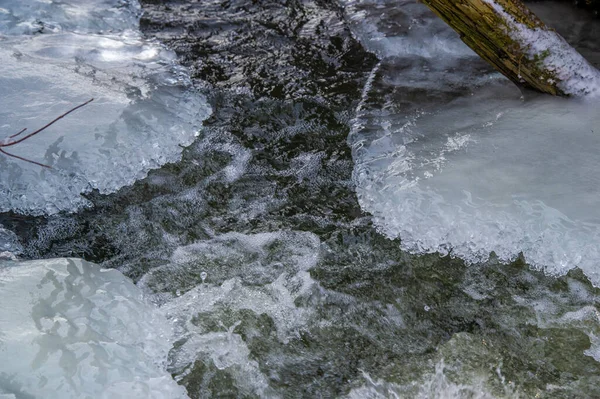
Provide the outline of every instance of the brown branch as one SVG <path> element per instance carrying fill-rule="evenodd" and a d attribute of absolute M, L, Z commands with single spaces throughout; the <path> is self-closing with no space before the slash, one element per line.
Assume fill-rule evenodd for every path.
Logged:
<path fill-rule="evenodd" d="M 20 135 L 28 129 L 26 128 L 22 129 L 21 131 L 8 137 L 9 140 L 0 141 L 0 153 L 4 154 L 8 156 L 44 167 L 51 168 L 51 166 L 47 165 L 13 154 L 6 152 L 2 147 L 8 147 L 13 146 L 22 142 L 43 131 L 61 119 L 80 108 L 81 108 L 93 101 L 93 98 L 73 108 L 62 114 L 53 120 L 42 127 L 18 139 L 14 140 L 10 140 Z"/>
<path fill-rule="evenodd" d="M 28 129 L 26 128 L 24 128 L 19 132 L 10 136 L 9 137 L 9 138 L 13 138 L 18 136 L 22 133 Z"/>
<path fill-rule="evenodd" d="M 51 166 L 40 163 L 23 157 L 13 154 L 7 152 L 1 148 L 0 149 L 0 153 L 2 153 L 10 157 L 13 157 L 17 159 L 22 160 L 26 162 L 32 163 L 40 166 L 43 167 L 51 169 Z"/>

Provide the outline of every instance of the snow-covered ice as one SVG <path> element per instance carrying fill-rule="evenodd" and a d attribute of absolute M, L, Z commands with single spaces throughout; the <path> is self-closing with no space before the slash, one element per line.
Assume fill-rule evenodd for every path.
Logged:
<path fill-rule="evenodd" d="M 96 188 L 103 193 L 112 192 L 145 176 L 149 170 L 179 159 L 183 147 L 193 141 L 210 110 L 204 97 L 193 88 L 187 71 L 176 62 L 175 55 L 157 43 L 143 38 L 138 29 L 140 8 L 136 1 L 105 0 L 98 2 L 88 0 L 52 1 L 4 1 L 0 10 L 0 62 L 2 66 L 0 108 L 0 133 L 4 139 L 24 128 L 33 131 L 73 107 L 93 97 L 93 102 L 71 114 L 35 137 L 5 150 L 23 157 L 52 166 L 48 169 L 0 155 L 0 211 L 14 210 L 21 213 L 49 214 L 64 210 L 73 211 L 88 203 L 80 194 Z"/>

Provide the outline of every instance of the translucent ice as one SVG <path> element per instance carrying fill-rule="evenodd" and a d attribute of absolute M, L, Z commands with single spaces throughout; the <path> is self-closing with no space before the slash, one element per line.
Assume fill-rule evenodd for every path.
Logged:
<path fill-rule="evenodd" d="M 178 386 L 164 369 L 172 331 L 167 321 L 156 308 L 145 303 L 140 290 L 118 271 L 102 269 L 96 265 L 76 259 L 56 259 L 22 262 L 0 261 L 0 383 L 0 395 L 13 395 L 17 398 L 141 398 L 187 398 L 184 388 Z"/>
<path fill-rule="evenodd" d="M 75 210 L 87 203 L 80 194 L 95 188 L 106 194 L 145 176 L 148 170 L 179 159 L 183 146 L 192 143 L 210 110 L 204 98 L 193 89 L 187 72 L 176 63 L 174 54 L 154 42 L 144 39 L 138 31 L 139 5 L 135 2 L 108 0 L 97 2 L 84 0 L 63 2 L 26 0 L 2 3 L 0 29 L 0 61 L 3 71 L 0 82 L 3 92 L 0 102 L 0 131 L 5 138 L 25 128 L 32 132 L 74 106 L 94 97 L 92 103 L 68 116 L 34 137 L 9 149 L 14 154 L 52 166 L 48 169 L 4 156 L 0 157 L 0 211 L 12 210 L 36 214 Z M 37 23 L 47 28 L 37 30 L 30 28 Z"/>
<path fill-rule="evenodd" d="M 11 231 L 6 229 L 0 224 L 0 258 L 11 258 L 21 253 L 23 250 L 22 246 L 18 238 L 15 233 Z"/>
<path fill-rule="evenodd" d="M 362 102 L 350 139 L 354 149 L 357 190 L 361 206 L 374 215 L 381 231 L 391 237 L 400 237 L 404 248 L 418 253 L 433 252 L 450 253 L 470 261 L 486 260 L 492 250 L 503 260 L 509 261 L 522 253 L 529 263 L 553 273 L 563 273 L 578 265 L 596 284 L 600 283 L 599 263 L 600 211 L 598 207 L 600 195 L 600 163 L 595 149 L 600 145 L 598 103 L 594 100 L 571 100 L 531 95 L 524 99 L 517 89 L 468 52 L 448 52 L 441 58 L 434 57 L 440 50 L 435 38 L 427 40 L 428 31 L 422 27 L 435 25 L 430 14 L 419 5 L 408 2 L 400 10 L 414 25 L 413 29 L 395 28 L 385 34 L 402 40 L 387 40 L 386 56 L 373 72 Z M 459 38 L 440 28 L 439 36 L 449 39 L 447 48 L 458 46 Z M 368 16 L 349 6 L 357 23 L 369 24 Z M 378 20 L 377 24 L 386 26 L 386 20 Z M 378 25 L 369 25 L 379 33 Z"/>
<path fill-rule="evenodd" d="M 67 31 L 76 31 L 82 33 L 97 33 L 135 29 L 141 12 L 141 8 L 136 0 L 71 0 L 67 1 L 43 0 L 6 0 L 0 3 L 0 26 L 3 34 L 15 35 Z"/>

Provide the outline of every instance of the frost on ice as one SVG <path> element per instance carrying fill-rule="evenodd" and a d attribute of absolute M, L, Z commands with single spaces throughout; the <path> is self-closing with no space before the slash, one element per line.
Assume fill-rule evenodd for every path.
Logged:
<path fill-rule="evenodd" d="M 492 251 L 506 262 L 522 253 L 528 262 L 551 273 L 563 273 L 578 265 L 596 284 L 600 283 L 598 264 L 600 260 L 600 160 L 597 150 L 600 146 L 600 119 L 597 99 L 568 100 L 529 93 L 523 99 L 518 89 L 467 50 L 449 52 L 444 49 L 461 47 L 460 39 L 418 3 L 407 2 L 395 13 L 393 22 L 379 17 L 396 6 L 395 2 L 379 1 L 377 16 L 362 10 L 360 2 L 348 2 L 346 10 L 360 40 L 382 56 L 382 61 L 369 79 L 350 138 L 356 163 L 354 176 L 361 206 L 374 215 L 380 230 L 390 237 L 401 237 L 403 248 L 419 253 L 440 251 L 475 262 L 486 260 Z M 587 38 L 578 40 L 576 25 L 566 17 L 556 28 L 593 59 L 597 56 Z M 554 15 L 566 15 L 563 10 L 555 10 Z"/>
<path fill-rule="evenodd" d="M 154 307 L 145 303 L 140 290 L 118 271 L 102 269 L 96 265 L 76 259 L 56 259 L 22 262 L 0 261 L 0 387 L 0 397 L 15 398 L 73 399 L 77 398 L 186 398 L 185 389 L 177 384 L 165 370 L 167 354 L 171 347 L 171 327 L 162 314 Z"/>
<path fill-rule="evenodd" d="M 186 70 L 177 64 L 174 54 L 152 41 L 144 39 L 138 29 L 139 5 L 133 1 L 106 0 L 102 1 L 74 0 L 65 2 L 28 0 L 3 2 L 0 11 L 0 61 L 3 71 L 0 82 L 3 92 L 0 98 L 0 137 L 5 138 L 25 128 L 32 132 L 74 106 L 94 97 L 92 103 L 68 116 L 42 133 L 9 149 L 17 155 L 53 166 L 49 170 L 4 156 L 0 157 L 0 211 L 13 210 L 31 214 L 53 213 L 64 210 L 72 211 L 88 203 L 80 194 L 96 188 L 103 193 L 112 192 L 145 176 L 149 170 L 179 159 L 183 146 L 192 143 L 210 110 L 204 98 L 193 89 Z"/>

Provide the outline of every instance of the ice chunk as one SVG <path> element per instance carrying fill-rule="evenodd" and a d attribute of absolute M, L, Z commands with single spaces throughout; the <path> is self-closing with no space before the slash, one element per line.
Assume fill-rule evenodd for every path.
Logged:
<path fill-rule="evenodd" d="M 353 33 L 369 51 L 376 53 L 380 58 L 410 55 L 417 57 L 436 58 L 437 62 L 445 63 L 447 57 L 451 62 L 457 57 L 474 57 L 475 53 L 459 39 L 455 33 L 439 18 L 431 18 L 431 12 L 424 6 L 414 1 L 364 0 L 339 0 L 345 9 L 348 21 Z"/>
<path fill-rule="evenodd" d="M 187 398 L 184 388 L 177 385 L 164 368 L 172 331 L 164 316 L 154 307 L 145 303 L 140 290 L 118 271 L 102 269 L 96 265 L 77 259 L 56 259 L 22 262 L 0 262 L 0 386 L 0 393 L 19 397 L 52 399 L 81 398 Z"/>
<path fill-rule="evenodd" d="M 503 261 L 514 259 L 522 252 L 528 262 L 551 273 L 561 274 L 578 265 L 596 284 L 600 284 L 599 262 L 600 214 L 597 203 L 600 196 L 600 163 L 595 150 L 600 144 L 598 104 L 594 99 L 572 100 L 531 95 L 525 100 L 517 89 L 489 69 L 477 72 L 473 66 L 466 68 L 450 68 L 451 64 L 460 65 L 465 58 L 464 54 L 447 54 L 440 69 L 437 58 L 415 57 L 409 46 L 382 61 L 372 75 L 350 136 L 356 164 L 354 177 L 361 206 L 374 215 L 380 230 L 390 237 L 400 237 L 404 248 L 417 253 L 432 252 L 450 253 L 472 262 L 485 260 L 493 250 Z M 411 31 L 407 32 L 398 29 L 393 33 L 422 46 L 437 46 Z"/>
<path fill-rule="evenodd" d="M 23 248 L 18 238 L 15 233 L 11 231 L 6 229 L 0 224 L 0 259 L 5 258 L 11 258 L 23 252 Z"/>
<path fill-rule="evenodd" d="M 6 150 L 23 157 L 52 166 L 48 169 L 4 156 L 0 156 L 0 211 L 14 210 L 18 212 L 37 214 L 76 210 L 88 203 L 80 194 L 96 188 L 103 193 L 112 192 L 145 176 L 149 170 L 179 159 L 183 146 L 188 145 L 195 139 L 203 121 L 211 111 L 205 98 L 194 90 L 186 70 L 176 63 L 174 54 L 155 42 L 144 39 L 137 30 L 137 3 L 113 1 L 106 11 L 101 11 L 100 3 L 87 1 L 67 2 L 42 2 L 31 1 L 10 3 L 4 12 L 10 14 L 12 9 L 23 10 L 29 7 L 42 7 L 47 21 L 56 17 L 63 28 L 49 34 L 0 36 L 0 62 L 4 66 L 0 82 L 3 92 L 0 102 L 0 130 L 5 138 L 25 128 L 32 132 L 74 106 L 92 98 L 94 102 L 68 116 L 38 135 Z M 132 25 L 117 31 L 113 24 L 125 12 Z M 112 26 L 110 33 L 89 33 L 90 26 L 105 26 Z M 8 25 L 0 29 L 0 35 L 14 33 Z M 65 17 L 64 13 L 78 15 L 75 20 Z M 88 22 L 74 25 L 79 20 Z"/>

